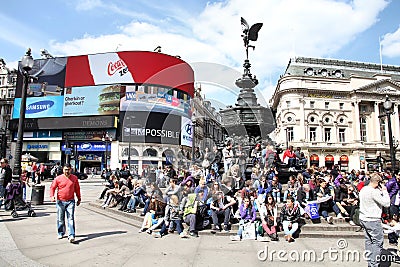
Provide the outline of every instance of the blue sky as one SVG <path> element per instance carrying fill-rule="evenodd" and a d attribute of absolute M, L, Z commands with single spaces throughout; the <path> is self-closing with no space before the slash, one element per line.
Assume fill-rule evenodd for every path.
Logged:
<path fill-rule="evenodd" d="M 18 60 L 23 56 L 27 47 L 32 47 L 34 58 L 40 58 L 40 49 L 45 48 L 55 56 L 64 56 L 103 52 L 134 50 L 144 50 L 151 51 L 158 46 L 162 46 L 162 52 L 171 55 L 178 55 L 193 66 L 197 80 L 201 83 L 205 95 L 215 103 L 235 104 L 237 90 L 234 85 L 234 80 L 240 77 L 245 54 L 241 34 L 240 16 L 242 16 L 251 24 L 258 22 L 264 23 L 259 35 L 255 50 L 250 52 L 251 69 L 260 81 L 257 91 L 261 103 L 266 104 L 273 92 L 279 75 L 283 73 L 291 57 L 300 56 L 342 59 L 365 62 L 379 63 L 379 39 L 381 37 L 383 64 L 400 65 L 400 0 L 227 0 L 223 1 L 183 0 L 130 0 L 51 0 L 33 1 L 21 0 L 19 1 L 6 1 L 0 10 L 0 58 L 5 59 L 8 67 L 15 67 Z"/>

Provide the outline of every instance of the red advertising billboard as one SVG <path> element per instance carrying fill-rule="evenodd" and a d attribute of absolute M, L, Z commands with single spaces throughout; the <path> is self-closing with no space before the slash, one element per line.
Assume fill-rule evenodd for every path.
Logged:
<path fill-rule="evenodd" d="M 108 84 L 154 84 L 177 89 L 188 94 L 191 98 L 194 93 L 194 73 L 189 64 L 179 58 L 160 53 L 141 51 L 126 51 L 124 52 L 113 52 L 107 53 L 44 59 L 35 59 L 33 68 L 29 73 L 33 80 L 32 84 L 40 86 L 46 84 L 47 95 L 53 95 L 53 91 L 59 94 L 63 88 L 70 87 L 88 86 Z M 22 75 L 18 73 L 16 92 L 16 98 L 21 97 L 22 87 Z M 34 96 L 42 96 L 44 92 L 39 92 L 42 94 Z M 33 86 L 32 90 L 37 88 Z"/>
<path fill-rule="evenodd" d="M 162 85 L 177 89 L 187 93 L 192 97 L 194 93 L 194 73 L 190 65 L 178 58 L 171 56 L 159 53 L 140 51 L 127 51 L 125 52 L 119 52 L 68 57 L 67 60 L 65 82 L 65 87 L 94 85 L 103 84 L 127 84 L 140 83 Z"/>

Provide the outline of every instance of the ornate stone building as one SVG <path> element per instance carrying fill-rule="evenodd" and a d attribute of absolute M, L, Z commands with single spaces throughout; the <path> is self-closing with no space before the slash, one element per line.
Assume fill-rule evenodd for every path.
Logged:
<path fill-rule="evenodd" d="M 275 133 L 277 143 L 299 147 L 309 159 L 309 164 L 324 165 L 330 167 L 338 163 L 343 170 L 361 169 L 370 170 L 382 168 L 389 165 L 390 155 L 387 116 L 382 116 L 385 112 L 383 105 L 387 95 L 393 103 L 394 112 L 391 118 L 394 141 L 395 145 L 400 137 L 399 109 L 400 93 L 400 67 L 357 62 L 299 57 L 290 60 L 286 70 L 279 80 L 270 102 L 271 107 L 275 115 L 277 126 Z"/>
<path fill-rule="evenodd" d="M 4 60 L 0 58 L 0 140 L 0 146 L 1 144 L 0 153 L 0 157 L 8 157 L 11 155 L 10 150 L 10 137 L 8 124 L 11 117 L 12 110 L 14 101 L 15 90 L 17 75 L 17 71 L 14 69 L 8 69 Z"/>
<path fill-rule="evenodd" d="M 194 126 L 194 146 L 198 146 L 202 152 L 207 146 L 211 150 L 214 145 L 222 143 L 224 139 L 222 124 L 222 119 L 221 115 L 217 112 L 215 107 L 213 107 L 210 101 L 203 98 L 201 88 L 201 84 L 198 84 L 197 88 L 195 88 L 195 94 L 192 100 L 192 110 L 193 108 L 192 122 Z"/>

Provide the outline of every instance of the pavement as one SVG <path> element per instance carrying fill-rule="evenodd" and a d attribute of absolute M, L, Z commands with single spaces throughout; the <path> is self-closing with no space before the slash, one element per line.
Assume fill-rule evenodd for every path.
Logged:
<path fill-rule="evenodd" d="M 9 211 L 0 210 L 0 239 L 2 245 L 0 249 L 0 266 L 134 266 L 142 263 L 148 266 L 265 266 L 269 262 L 273 262 L 274 266 L 287 266 L 295 264 L 299 266 L 343 266 L 343 264 L 355 266 L 367 266 L 362 257 L 364 243 L 362 239 L 349 239 L 338 236 L 334 238 L 299 238 L 293 243 L 287 243 L 282 239 L 278 242 L 261 242 L 252 240 L 232 241 L 227 236 L 202 234 L 197 238 L 180 239 L 178 235 L 173 234 L 157 239 L 145 233 L 138 233 L 137 223 L 126 217 L 110 210 L 103 210 L 94 206 L 103 187 L 101 178 L 95 177 L 87 180 L 81 181 L 82 203 L 76 210 L 76 243 L 72 244 L 65 238 L 58 241 L 56 230 L 56 211 L 55 204 L 49 201 L 49 188 L 51 181 L 45 181 L 45 193 L 44 204 L 34 207 L 37 217 L 28 217 L 25 211 L 21 211 L 18 218 L 12 218 Z M 396 249 L 385 245 L 385 251 L 389 258 Z M 335 250 L 339 252 L 337 257 L 330 256 L 323 250 Z M 350 251 L 362 256 L 358 259 L 347 257 Z M 393 258 L 386 266 L 395 266 L 397 258 Z M 316 257 L 308 259 L 308 253 L 315 253 Z M 30 199 L 30 190 L 28 189 L 28 199 Z M 278 251 L 284 251 L 278 256 Z"/>

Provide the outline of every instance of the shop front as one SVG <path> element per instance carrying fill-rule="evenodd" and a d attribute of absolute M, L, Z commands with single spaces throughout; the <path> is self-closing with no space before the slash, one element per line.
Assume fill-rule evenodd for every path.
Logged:
<path fill-rule="evenodd" d="M 347 155 L 343 155 L 341 156 L 340 157 L 339 164 L 341 172 L 342 171 L 348 171 L 349 169 L 349 157 Z"/>
<path fill-rule="evenodd" d="M 319 156 L 316 154 L 312 154 L 310 157 L 310 166 L 320 167 L 319 166 Z"/>
<path fill-rule="evenodd" d="M 45 163 L 61 161 L 60 143 L 58 142 L 35 141 L 29 141 L 23 143 L 23 154 L 27 153 L 37 158 L 37 162 L 41 163 Z"/>
<path fill-rule="evenodd" d="M 103 142 L 91 142 L 73 141 L 75 142 L 63 143 L 62 150 L 67 157 L 69 162 L 80 172 L 100 174 L 100 173 L 103 168 L 103 160 L 105 157 L 105 153 L 111 154 L 111 143 L 107 143 L 108 148 L 106 148 L 106 144 Z"/>
<path fill-rule="evenodd" d="M 334 165 L 334 156 L 329 154 L 330 155 L 326 155 L 325 158 L 325 166 L 328 170 L 332 170 Z"/>

